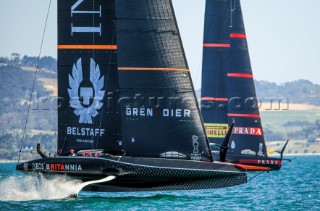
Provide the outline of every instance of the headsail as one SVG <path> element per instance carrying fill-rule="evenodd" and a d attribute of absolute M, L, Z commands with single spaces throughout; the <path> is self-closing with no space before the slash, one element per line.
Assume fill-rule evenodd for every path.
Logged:
<path fill-rule="evenodd" d="M 120 116 L 119 109 L 114 99 L 118 98 L 119 92 L 116 50 L 117 49 L 115 31 L 115 1 L 91 0 L 79 0 L 77 1 L 58 1 L 58 93 L 59 97 L 58 126 L 58 148 L 60 153 L 65 154 L 72 148 L 76 150 L 98 148 L 103 149 L 117 146 L 117 142 L 120 138 Z"/>
<path fill-rule="evenodd" d="M 230 32 L 231 4 L 230 0 L 219 1 L 213 0 L 206 1 L 204 33 L 202 77 L 201 98 L 201 110 L 204 121 L 206 132 L 210 142 L 221 145 L 227 133 L 228 129 L 227 105 L 229 100 L 226 88 L 227 84 L 227 75 L 230 63 L 230 37 L 229 39 Z M 212 148 L 218 153 L 219 149 Z"/>
<path fill-rule="evenodd" d="M 120 90 L 122 102 L 121 106 L 122 120 L 123 146 L 128 155 L 150 157 L 184 158 L 198 160 L 211 160 L 211 155 L 202 123 L 201 118 L 180 37 L 171 0 L 117 0 L 116 5 L 118 51 Z"/>
<path fill-rule="evenodd" d="M 264 157 L 266 156 L 266 148 L 260 118 L 249 55 L 246 37 L 240 2 L 240 0 L 206 0 L 206 7 L 203 58 L 202 89 L 202 113 L 206 127 L 206 130 L 211 142 L 221 144 L 229 125 L 231 125 L 233 118 L 236 123 L 231 137 L 228 155 L 239 155 L 249 153 L 249 154 Z"/>

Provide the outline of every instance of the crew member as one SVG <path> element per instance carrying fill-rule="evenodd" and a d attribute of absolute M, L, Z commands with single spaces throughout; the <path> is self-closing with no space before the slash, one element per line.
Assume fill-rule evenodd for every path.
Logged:
<path fill-rule="evenodd" d="M 74 149 L 70 149 L 70 156 L 76 156 L 76 155 L 74 151 Z"/>

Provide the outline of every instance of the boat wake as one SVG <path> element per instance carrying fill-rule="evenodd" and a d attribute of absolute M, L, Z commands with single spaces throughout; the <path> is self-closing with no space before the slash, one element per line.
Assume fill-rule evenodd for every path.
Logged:
<path fill-rule="evenodd" d="M 10 177 L 1 181 L 0 182 L 0 201 L 18 201 L 41 200 L 48 200 L 68 198 L 72 197 L 76 197 L 83 187 L 91 184 L 98 183 L 107 182 L 115 178 L 114 176 L 110 176 L 100 180 L 96 180 L 87 182 L 83 182 L 79 180 L 72 180 L 64 176 L 55 176 L 49 179 L 40 174 L 36 177 L 27 176 L 19 177 Z"/>
<path fill-rule="evenodd" d="M 80 184 L 79 186 L 81 189 L 79 191 L 83 188 L 88 185 L 100 183 L 108 182 L 114 179 L 116 177 L 114 176 L 109 176 L 107 177 L 99 180 L 95 180 L 86 182 Z"/>

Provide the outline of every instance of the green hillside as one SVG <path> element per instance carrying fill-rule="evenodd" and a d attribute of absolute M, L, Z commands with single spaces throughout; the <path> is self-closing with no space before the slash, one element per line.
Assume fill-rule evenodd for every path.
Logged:
<path fill-rule="evenodd" d="M 23 154 L 22 158 L 25 159 L 32 157 L 29 149 L 35 146 L 36 142 L 42 143 L 52 152 L 55 146 L 57 126 L 57 113 L 53 106 L 47 104 L 45 99 L 50 99 L 52 96 L 52 92 L 44 88 L 44 84 L 40 82 L 40 78 L 56 79 L 56 69 L 50 70 L 46 68 L 55 68 L 52 62 L 56 63 L 56 60 L 50 57 L 46 57 L 42 58 L 38 70 L 31 102 L 29 115 L 27 120 L 27 111 L 29 106 L 32 87 L 35 76 L 35 68 L 37 64 L 37 58 L 24 56 L 22 60 L 16 56 L 10 59 L 6 58 L 0 58 L 0 77 L 1 81 L 0 86 L 0 120 L 1 124 L 0 131 L 0 159 L 17 159 L 17 152 L 20 147 L 24 126 L 27 125 L 27 133 L 22 145 L 22 150 L 29 152 Z"/>
<path fill-rule="evenodd" d="M 276 99 L 283 98 L 288 99 L 289 103 L 300 104 L 308 104 L 320 106 L 320 85 L 313 83 L 307 80 L 300 80 L 289 82 L 282 84 L 278 85 L 278 84 L 265 81 L 259 81 L 255 80 L 255 85 L 258 99 L 263 101 L 267 101 L 273 98 L 278 98 Z"/>

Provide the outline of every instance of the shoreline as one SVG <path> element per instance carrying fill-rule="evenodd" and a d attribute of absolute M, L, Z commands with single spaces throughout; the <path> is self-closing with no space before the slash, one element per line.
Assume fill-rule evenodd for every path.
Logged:
<path fill-rule="evenodd" d="M 0 158 L 0 163 L 19 163 L 15 160 L 1 160 Z M 28 162 L 26 160 L 21 160 L 20 163 Z"/>
<path fill-rule="evenodd" d="M 283 156 L 320 156 L 320 153 L 303 153 L 305 154 L 301 153 L 296 153 L 298 154 L 283 154 Z"/>

